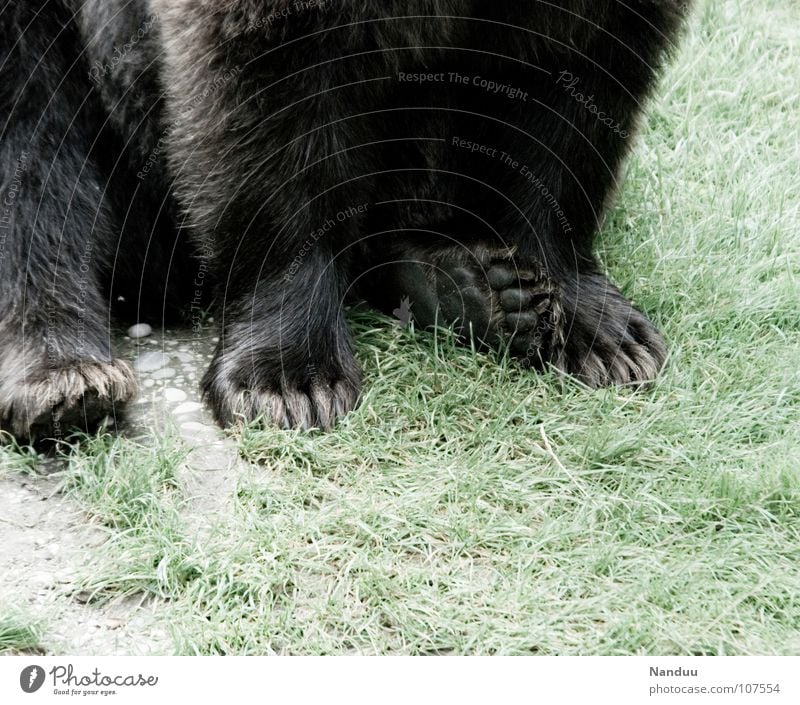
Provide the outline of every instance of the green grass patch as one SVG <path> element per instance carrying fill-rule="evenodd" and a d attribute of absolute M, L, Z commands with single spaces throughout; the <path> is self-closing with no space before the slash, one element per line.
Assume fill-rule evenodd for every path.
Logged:
<path fill-rule="evenodd" d="M 21 473 L 25 474 L 35 472 L 37 460 L 37 454 L 32 448 L 20 446 L 11 436 L 4 432 L 0 432 L 0 474 L 7 473 L 5 474 Z"/>
<path fill-rule="evenodd" d="M 17 655 L 42 651 L 41 638 L 41 630 L 38 624 L 32 623 L 21 615 L 9 610 L 2 610 L 6 614 L 0 614 L 0 655 Z"/>
<path fill-rule="evenodd" d="M 92 508 L 93 515 L 107 526 L 119 530 L 129 530 L 151 522 L 157 525 L 164 510 L 163 495 L 177 489 L 177 471 L 187 452 L 168 436 L 155 437 L 148 444 L 103 434 L 102 436 L 84 438 L 82 442 L 71 447 L 66 458 L 70 466 L 63 476 L 65 491 Z"/>

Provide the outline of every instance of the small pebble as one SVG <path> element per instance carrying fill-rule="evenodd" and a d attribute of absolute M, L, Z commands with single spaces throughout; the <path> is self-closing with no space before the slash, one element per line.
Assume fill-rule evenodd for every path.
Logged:
<path fill-rule="evenodd" d="M 180 415 L 194 413 L 202 410 L 203 407 L 202 404 L 195 402 L 188 402 L 181 404 L 173 410 L 173 414 Z"/>
<path fill-rule="evenodd" d="M 164 368 L 153 373 L 150 377 L 154 380 L 164 380 L 173 378 L 177 375 L 177 371 L 173 368 Z"/>
<path fill-rule="evenodd" d="M 167 365 L 169 361 L 169 356 L 161 352 L 146 352 L 138 356 L 134 362 L 134 368 L 140 372 L 151 372 L 159 370 Z"/>
<path fill-rule="evenodd" d="M 152 379 L 148 379 L 143 382 L 143 386 L 146 388 L 151 388 L 155 386 L 155 381 Z"/>
<path fill-rule="evenodd" d="M 139 339 L 149 337 L 152 333 L 152 328 L 150 325 L 141 323 L 133 326 L 129 328 L 127 332 L 131 339 Z"/>
<path fill-rule="evenodd" d="M 164 396 L 167 402 L 175 403 L 180 402 L 184 402 L 188 398 L 186 392 L 179 389 L 169 388 L 164 391 Z"/>

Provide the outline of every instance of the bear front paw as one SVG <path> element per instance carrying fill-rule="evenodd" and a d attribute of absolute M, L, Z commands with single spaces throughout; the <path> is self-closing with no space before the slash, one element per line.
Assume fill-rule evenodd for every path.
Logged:
<path fill-rule="evenodd" d="M 138 390 L 134 371 L 126 361 L 114 360 L 110 362 L 80 361 L 53 369 L 41 369 L 29 366 L 17 374 L 6 372 L 6 376 L 0 383 L 0 429 L 21 440 L 61 437 L 73 429 L 92 430 L 105 418 L 117 412 L 121 406 L 135 398 Z"/>
<path fill-rule="evenodd" d="M 237 425 L 258 422 L 284 429 L 331 431 L 339 420 L 356 407 L 361 389 L 360 371 L 353 355 L 341 355 L 339 360 L 329 360 L 316 364 L 310 361 L 297 366 L 297 356 L 263 353 L 227 351 L 217 354 L 203 381 L 203 394 L 218 423 L 225 428 Z M 287 360 L 292 362 L 292 369 L 286 369 Z"/>

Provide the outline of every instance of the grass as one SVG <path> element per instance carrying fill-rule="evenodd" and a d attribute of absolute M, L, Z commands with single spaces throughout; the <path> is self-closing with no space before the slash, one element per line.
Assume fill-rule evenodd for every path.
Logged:
<path fill-rule="evenodd" d="M 0 615 L 0 655 L 17 655 L 27 653 L 40 652 L 42 648 L 41 643 L 41 627 L 29 621 L 14 611 L 0 608 L 4 614 Z"/>
<path fill-rule="evenodd" d="M 88 511 L 109 527 L 109 539 L 84 585 L 99 597 L 141 592 L 165 598 L 177 653 L 618 654 L 800 654 L 800 142 L 800 97 L 786 81 L 800 72 L 800 8 L 779 0 L 705 0 L 649 114 L 614 211 L 605 228 L 602 255 L 613 277 L 662 328 L 672 355 L 663 377 L 648 392 L 590 391 L 555 376 L 524 373 L 504 359 L 473 354 L 358 313 L 353 321 L 367 381 L 363 406 L 329 436 L 248 430 L 239 438 L 242 455 L 254 464 L 240 476 L 234 510 L 195 533 L 191 500 L 180 483 L 183 451 L 168 437 L 155 448 L 124 439 L 97 439 L 73 454 L 67 485 Z"/>
<path fill-rule="evenodd" d="M 26 446 L 20 446 L 15 439 L 5 432 L 0 432 L 0 473 L 4 473 L 8 474 L 17 473 L 25 474 L 34 473 L 36 469 L 38 456 L 34 448 Z"/>
<path fill-rule="evenodd" d="M 145 446 L 129 440 L 115 439 L 108 435 L 85 439 L 71 461 L 69 470 L 64 474 L 63 490 L 74 495 L 81 503 L 92 508 L 95 518 L 105 525 L 123 532 L 144 526 L 155 526 L 162 522 L 165 509 L 164 498 L 177 488 L 177 472 L 187 453 L 167 438 L 155 438 L 152 445 Z"/>

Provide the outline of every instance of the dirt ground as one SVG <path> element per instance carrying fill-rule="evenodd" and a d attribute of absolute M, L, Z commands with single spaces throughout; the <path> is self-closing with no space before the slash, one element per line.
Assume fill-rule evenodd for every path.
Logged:
<path fill-rule="evenodd" d="M 58 471 L 64 467 L 59 460 L 43 458 L 38 464 L 36 475 L 0 474 L 0 496 L 4 497 L 0 516 L 0 573 L 3 577 L 0 600 L 39 622 L 44 629 L 43 646 L 49 653 L 91 655 L 166 654 L 173 653 L 173 641 L 168 631 L 168 605 L 130 597 L 104 604 L 87 601 L 78 588 L 81 571 L 106 535 L 70 500 L 59 492 Z M 241 462 L 234 446 L 217 428 L 200 402 L 198 382 L 217 342 L 210 333 L 199 338 L 188 331 L 166 331 L 137 340 L 121 335 L 117 348 L 121 356 L 132 361 L 137 368 L 141 389 L 139 398 L 132 406 L 120 432 L 134 437 L 162 432 L 179 433 L 191 450 L 182 473 L 182 483 L 192 501 L 187 512 L 198 519 L 196 529 L 200 533 L 212 513 L 226 512 Z"/>

